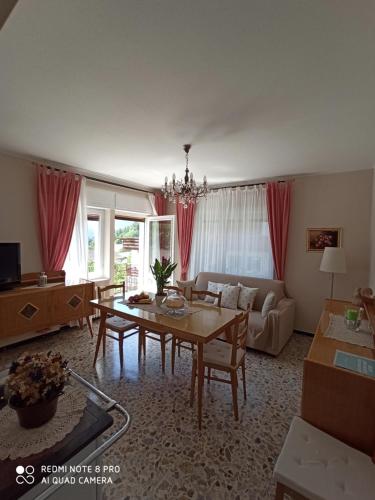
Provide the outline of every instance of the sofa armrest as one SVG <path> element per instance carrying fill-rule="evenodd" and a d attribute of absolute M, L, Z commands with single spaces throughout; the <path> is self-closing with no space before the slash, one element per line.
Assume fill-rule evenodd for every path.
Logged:
<path fill-rule="evenodd" d="M 184 288 L 182 287 L 187 287 L 191 286 L 191 284 L 192 280 L 195 284 L 196 283 L 197 277 L 193 278 L 195 279 L 190 280 L 176 280 L 176 284 L 177 282 L 177 281 L 179 282 L 181 287 Z"/>
<path fill-rule="evenodd" d="M 294 312 L 294 310 L 296 302 L 295 299 L 291 298 L 285 298 L 287 297 L 280 299 L 278 303 L 274 309 L 269 312 L 275 311 L 273 312 L 279 313 L 284 310 L 287 309 L 293 309 Z"/>
<path fill-rule="evenodd" d="M 196 280 L 198 278 L 196 278 L 192 280 L 176 280 L 176 282 L 179 288 L 181 288 L 186 299 L 191 300 L 192 296 L 191 291 L 196 289 L 196 284 L 195 286 Z"/>
<path fill-rule="evenodd" d="M 292 335 L 294 327 L 295 305 L 295 300 L 290 298 L 283 298 L 278 302 L 277 306 L 268 313 L 267 318 L 268 327 L 272 333 L 272 349 L 275 353 L 279 353 L 290 337 Z"/>

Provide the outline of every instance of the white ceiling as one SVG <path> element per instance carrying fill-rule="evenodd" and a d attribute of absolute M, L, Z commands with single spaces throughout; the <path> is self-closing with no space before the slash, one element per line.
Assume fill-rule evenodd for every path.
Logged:
<path fill-rule="evenodd" d="M 368 168 L 375 165 L 375 0 L 28 0 L 20 0 L 0 33 L 0 149 L 45 158 L 127 181 L 154 187 L 174 171 L 182 177 L 184 168 L 183 143 L 192 142 L 191 168 L 197 178 L 206 174 L 211 185 L 301 173 L 326 172 Z"/>

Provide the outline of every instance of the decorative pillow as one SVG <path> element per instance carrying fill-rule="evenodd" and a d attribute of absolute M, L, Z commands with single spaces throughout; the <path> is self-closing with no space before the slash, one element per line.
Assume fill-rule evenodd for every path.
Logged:
<path fill-rule="evenodd" d="M 265 299 L 263 305 L 261 313 L 262 318 L 264 318 L 268 315 L 269 311 L 273 309 L 275 305 L 276 299 L 275 293 L 273 291 L 269 291 L 267 294 Z"/>
<path fill-rule="evenodd" d="M 183 289 L 183 293 L 184 297 L 190 300 L 191 295 L 191 291 L 196 289 L 195 280 L 182 281 L 176 280 L 177 284 L 178 287 L 182 289 Z"/>
<path fill-rule="evenodd" d="M 238 308 L 241 309 L 246 310 L 248 306 L 249 303 L 250 305 L 250 309 L 252 309 L 255 298 L 259 290 L 259 288 L 253 288 L 247 287 L 242 284 L 239 281 L 238 285 L 240 288 L 239 298 L 238 301 Z"/>
<path fill-rule="evenodd" d="M 208 291 L 215 293 L 218 293 L 218 288 L 224 286 L 223 284 L 214 282 L 208 281 L 207 290 Z M 216 299 L 213 297 L 206 295 L 204 299 L 206 303 L 207 302 L 210 303 L 214 303 Z"/>
<path fill-rule="evenodd" d="M 229 285 L 225 284 L 218 288 L 218 292 L 222 291 L 221 307 L 236 310 L 240 291 L 240 287 L 238 286 Z M 215 303 L 217 303 L 217 299 L 215 299 Z"/>

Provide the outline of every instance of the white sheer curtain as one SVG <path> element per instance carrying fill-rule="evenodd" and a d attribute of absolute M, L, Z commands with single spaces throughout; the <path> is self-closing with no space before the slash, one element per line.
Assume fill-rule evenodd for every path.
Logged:
<path fill-rule="evenodd" d="M 273 260 L 269 233 L 266 197 L 266 189 L 263 185 L 243 188 L 226 188 L 210 192 L 206 200 L 201 200 L 197 207 L 194 228 L 189 271 L 190 278 L 194 278 L 200 270 L 269 278 L 273 278 Z"/>
<path fill-rule="evenodd" d="M 152 215 L 156 216 L 158 215 L 156 210 L 155 199 L 155 195 L 152 193 L 148 193 L 148 199 L 151 207 L 152 213 Z"/>
<path fill-rule="evenodd" d="M 72 238 L 67 257 L 64 266 L 67 280 L 81 278 L 88 279 L 88 247 L 87 224 L 87 203 L 86 180 L 83 176 L 81 186 L 80 195 Z"/>

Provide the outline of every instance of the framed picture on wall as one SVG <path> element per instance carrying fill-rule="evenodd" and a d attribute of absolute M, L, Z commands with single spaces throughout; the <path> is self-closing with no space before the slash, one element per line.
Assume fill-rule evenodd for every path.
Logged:
<path fill-rule="evenodd" d="M 341 247 L 342 241 L 342 228 L 308 228 L 306 232 L 306 250 L 309 252 L 323 252 L 325 247 Z"/>

